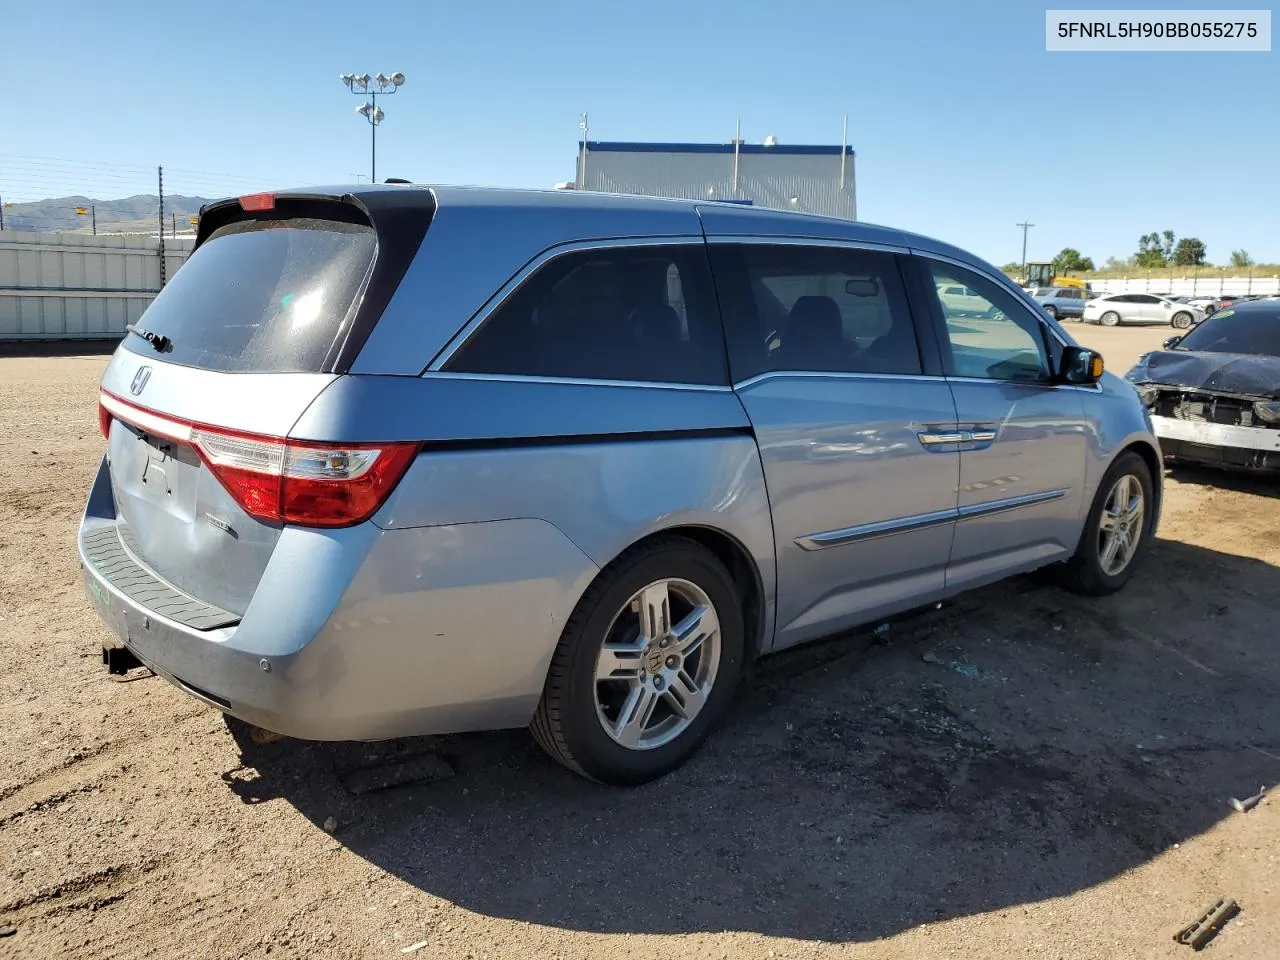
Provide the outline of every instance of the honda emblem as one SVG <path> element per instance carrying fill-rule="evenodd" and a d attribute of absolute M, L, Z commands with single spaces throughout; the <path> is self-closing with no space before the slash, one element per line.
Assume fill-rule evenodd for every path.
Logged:
<path fill-rule="evenodd" d="M 144 365 L 138 369 L 133 378 L 130 388 L 131 393 L 136 396 L 140 394 L 148 382 L 152 367 Z"/>

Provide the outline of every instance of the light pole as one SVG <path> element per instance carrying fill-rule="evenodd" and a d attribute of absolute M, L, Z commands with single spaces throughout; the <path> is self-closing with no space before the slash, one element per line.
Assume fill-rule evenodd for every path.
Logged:
<path fill-rule="evenodd" d="M 1023 230 L 1022 260 L 1022 271 L 1024 282 L 1026 281 L 1027 267 L 1027 236 L 1029 229 L 1035 225 L 1028 222 L 1023 222 L 1015 225 Z"/>
<path fill-rule="evenodd" d="M 382 109 L 377 106 L 377 96 L 395 94 L 405 81 L 405 75 L 400 72 L 394 72 L 388 76 L 380 72 L 372 78 L 368 73 L 358 75 L 350 73 L 340 75 L 340 79 L 352 94 L 366 96 L 370 98 L 355 111 L 369 122 L 371 130 L 371 166 L 370 181 L 376 184 L 376 130 L 385 115 Z"/>
<path fill-rule="evenodd" d="M 91 204 L 89 207 L 76 207 L 75 212 L 77 216 L 91 216 L 92 220 L 92 232 L 96 237 L 96 205 Z"/>

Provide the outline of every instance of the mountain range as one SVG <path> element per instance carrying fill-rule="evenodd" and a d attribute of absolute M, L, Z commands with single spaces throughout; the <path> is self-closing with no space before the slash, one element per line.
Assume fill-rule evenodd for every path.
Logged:
<path fill-rule="evenodd" d="M 112 200 L 99 200 L 82 196 L 68 196 L 23 203 L 5 203 L 3 209 L 3 225 L 5 230 L 75 233 L 87 234 L 92 232 L 92 216 L 76 214 L 77 207 L 92 210 L 96 216 L 97 233 L 155 233 L 158 223 L 158 196 L 150 194 L 140 194 L 125 198 Z M 209 199 L 201 197 L 176 195 L 164 197 L 164 229 L 167 236 L 176 224 L 178 234 L 193 232 L 190 220 Z"/>

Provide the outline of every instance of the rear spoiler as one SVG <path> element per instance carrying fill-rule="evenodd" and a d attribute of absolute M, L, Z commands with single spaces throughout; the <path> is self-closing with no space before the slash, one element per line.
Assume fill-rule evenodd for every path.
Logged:
<path fill-rule="evenodd" d="M 225 199 L 206 204 L 200 210 L 193 255 L 217 230 L 235 222 L 306 218 L 371 225 L 377 237 L 377 255 L 361 295 L 325 362 L 325 370 L 344 374 L 355 359 L 415 257 L 436 210 L 436 197 L 430 188 L 376 187 L 358 192 L 280 191 Z"/>
<path fill-rule="evenodd" d="M 324 190 L 283 190 L 222 199 L 203 205 L 199 211 L 195 250 L 216 230 L 228 224 L 242 220 L 287 219 L 299 217 L 309 217 L 367 224 L 373 226 L 381 238 L 396 213 L 413 210 L 418 217 L 434 215 L 436 203 L 434 191 L 424 188 L 412 190 L 375 188 L 371 190 L 332 192 Z M 410 185 L 409 180 L 388 180 L 387 184 Z"/>

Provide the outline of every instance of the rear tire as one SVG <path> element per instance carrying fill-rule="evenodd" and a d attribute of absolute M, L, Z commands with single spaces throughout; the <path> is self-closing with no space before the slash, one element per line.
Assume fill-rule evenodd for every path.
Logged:
<path fill-rule="evenodd" d="M 1100 318 L 1100 323 L 1105 326 L 1112 327 L 1117 325 L 1120 321 L 1120 317 L 1118 313 L 1114 311 L 1106 311 Z"/>
<path fill-rule="evenodd" d="M 666 536 L 638 545 L 607 566 L 582 597 L 566 625 L 552 659 L 542 697 L 530 728 L 536 741 L 556 762 L 589 779 L 616 785 L 635 785 L 663 776 L 686 762 L 725 714 L 741 674 L 746 646 L 741 596 L 732 576 L 712 552 L 685 537 Z"/>
<path fill-rule="evenodd" d="M 1176 313 L 1171 320 L 1172 326 L 1177 329 L 1186 329 L 1192 326 L 1192 315 L 1184 311 Z"/>
<path fill-rule="evenodd" d="M 1154 505 L 1154 487 L 1150 470 L 1145 460 L 1136 452 L 1128 451 L 1116 459 L 1103 477 L 1088 515 L 1075 553 L 1061 570 L 1063 587 L 1087 596 L 1104 596 L 1120 590 L 1133 575 L 1150 539 Z M 1115 547 L 1118 536 L 1123 546 Z"/>

